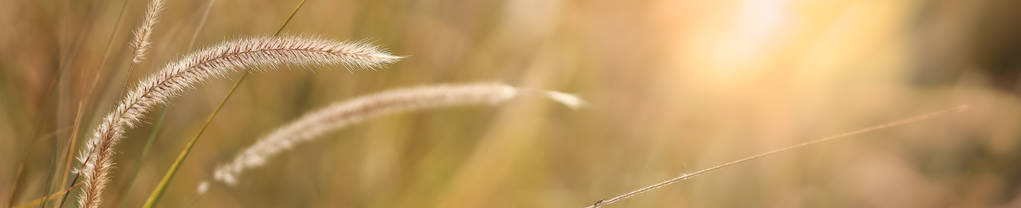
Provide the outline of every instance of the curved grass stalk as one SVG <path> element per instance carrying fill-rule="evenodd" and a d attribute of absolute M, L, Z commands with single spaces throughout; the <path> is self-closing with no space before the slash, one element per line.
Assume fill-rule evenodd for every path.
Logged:
<path fill-rule="evenodd" d="M 249 71 L 244 71 L 242 75 L 235 81 L 230 89 L 221 101 L 210 114 L 200 128 L 194 137 L 188 141 L 176 160 L 171 165 L 169 169 L 149 197 L 143 206 L 143 208 L 149 208 L 153 207 L 159 202 L 176 173 L 178 169 L 190 153 L 192 149 L 207 128 L 236 90 L 249 74 Z M 274 34 L 274 37 L 279 36 L 282 32 L 295 16 L 302 7 L 306 1 L 304 0 L 300 0 L 296 7 L 291 12 L 288 17 L 281 26 Z"/>
<path fill-rule="evenodd" d="M 421 86 L 395 90 L 369 95 L 334 104 L 317 111 L 311 112 L 263 137 L 237 155 L 232 162 L 219 166 L 214 173 L 214 180 L 230 185 L 237 185 L 239 175 L 245 170 L 262 166 L 270 158 L 292 148 L 298 144 L 312 140 L 325 133 L 378 117 L 397 113 L 445 107 L 472 105 L 498 105 L 524 95 L 541 95 L 572 108 L 578 108 L 585 103 L 575 96 L 559 92 L 518 88 L 502 84 L 488 83 L 479 84 Z M 198 190 L 205 192 L 208 188 L 203 188 L 207 183 L 202 181 Z"/>
<path fill-rule="evenodd" d="M 281 65 L 316 66 L 341 64 L 350 67 L 371 68 L 394 62 L 402 58 L 390 54 L 374 46 L 364 43 L 354 43 L 295 36 L 286 37 L 258 37 L 226 42 L 188 55 L 181 59 L 166 66 L 160 71 L 141 81 L 135 89 L 127 93 L 117 107 L 105 117 L 95 130 L 78 159 L 84 164 L 80 172 L 83 177 L 82 195 L 79 200 L 80 207 L 93 208 L 99 206 L 102 192 L 108 180 L 109 170 L 112 166 L 113 147 L 122 137 L 126 129 L 137 125 L 151 108 L 160 104 L 205 80 L 215 77 L 222 77 L 230 72 L 242 69 L 267 69 Z"/>

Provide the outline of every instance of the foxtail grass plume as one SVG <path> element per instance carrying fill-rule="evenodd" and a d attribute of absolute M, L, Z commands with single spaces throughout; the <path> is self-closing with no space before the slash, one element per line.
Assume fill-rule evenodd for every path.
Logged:
<path fill-rule="evenodd" d="M 106 115 L 86 144 L 78 159 L 84 165 L 80 172 L 83 177 L 82 193 L 79 200 L 80 207 L 91 208 L 99 207 L 102 192 L 108 180 L 108 175 L 112 166 L 113 147 L 122 138 L 126 128 L 134 127 L 152 107 L 166 102 L 170 98 L 181 93 L 186 89 L 193 87 L 200 82 L 215 77 L 223 77 L 229 72 L 244 69 L 267 69 L 280 65 L 315 66 L 341 64 L 351 67 L 377 67 L 383 64 L 395 62 L 402 57 L 391 55 L 377 47 L 363 43 L 353 43 L 294 36 L 284 37 L 259 37 L 230 41 L 187 55 L 175 62 L 170 63 L 158 72 L 141 81 L 134 89 L 126 94 L 113 111 Z"/>
<path fill-rule="evenodd" d="M 143 21 L 134 34 L 134 38 L 131 45 L 135 48 L 135 55 L 133 59 L 133 63 L 141 63 L 145 58 L 149 48 L 151 45 L 151 36 L 153 32 L 155 24 L 156 24 L 164 9 L 165 0 L 152 0 L 147 7 Z"/>
<path fill-rule="evenodd" d="M 495 105 L 504 103 L 516 97 L 524 95 L 538 95 L 545 96 L 572 108 L 580 107 L 583 103 L 581 99 L 569 94 L 551 91 L 518 88 L 502 84 L 490 83 L 479 84 L 421 86 L 395 90 L 365 96 L 351 100 L 334 104 L 317 111 L 308 113 L 295 121 L 280 128 L 262 138 L 236 156 L 232 162 L 219 166 L 214 173 L 214 180 L 230 185 L 236 185 L 240 174 L 245 170 L 257 167 L 265 164 L 267 159 L 293 147 L 300 143 L 312 140 L 319 136 L 332 130 L 338 129 L 370 119 L 395 113 L 429 109 L 443 107 L 473 105 Z"/>

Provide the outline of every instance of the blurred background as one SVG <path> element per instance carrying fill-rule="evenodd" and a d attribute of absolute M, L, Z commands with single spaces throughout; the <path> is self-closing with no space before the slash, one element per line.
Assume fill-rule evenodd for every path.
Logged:
<path fill-rule="evenodd" d="M 611 207 L 1021 207 L 1021 26 L 1021 1 L 930 1 L 776 0 L 698 1 L 529 0 L 495 1 L 429 0 L 308 0 L 284 33 L 314 35 L 334 40 L 368 40 L 408 58 L 379 70 L 352 70 L 341 67 L 283 70 L 251 74 L 229 101 L 186 160 L 161 203 L 161 207 L 583 207 L 600 200 L 685 173 L 795 143 L 964 104 L 971 105 L 971 111 L 789 152 L 715 172 L 617 203 Z M 1 0 L 0 5 L 0 127 L 0 196 L 4 204 L 21 204 L 57 191 L 76 117 L 81 116 L 81 135 L 87 135 L 133 82 L 187 53 L 192 40 L 196 49 L 234 38 L 273 34 L 299 1 L 295 0 L 171 0 L 155 31 L 149 60 L 128 70 L 132 51 L 127 45 L 148 1 L 106 0 Z M 272 129 L 313 110 L 351 97 L 408 86 L 491 81 L 579 94 L 591 105 L 575 111 L 538 98 L 525 98 L 499 107 L 460 107 L 388 116 L 331 133 L 270 160 L 267 165 L 244 173 L 237 188 L 214 184 L 205 196 L 196 197 L 195 185 L 210 178 L 213 170 Z M 240 73 L 209 82 L 172 100 L 149 156 L 140 156 L 159 109 L 148 115 L 148 124 L 130 130 L 118 149 L 112 183 L 105 193 L 105 206 L 140 206 Z M 137 168 L 141 168 L 130 192 L 125 192 Z M 75 113 L 81 101 L 84 113 Z"/>

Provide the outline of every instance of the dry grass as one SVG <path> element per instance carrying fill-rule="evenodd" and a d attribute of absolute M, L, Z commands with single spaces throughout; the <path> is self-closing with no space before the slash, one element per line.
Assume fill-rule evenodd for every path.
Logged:
<path fill-rule="evenodd" d="M 98 207 L 101 200 L 101 194 L 108 181 L 115 145 L 119 142 L 127 128 L 136 126 L 150 109 L 165 102 L 189 88 L 194 88 L 197 83 L 215 77 L 220 77 L 229 72 L 241 69 L 270 69 L 274 66 L 289 64 L 303 66 L 318 66 L 336 64 L 342 64 L 354 67 L 373 67 L 396 61 L 399 57 L 390 55 L 373 46 L 362 43 L 349 43 L 302 37 L 292 36 L 288 37 L 258 37 L 226 42 L 188 55 L 181 59 L 169 64 L 157 73 L 141 81 L 135 89 L 127 93 L 124 98 L 113 111 L 106 116 L 86 144 L 78 159 L 84 165 L 80 173 L 83 177 L 83 195 L 79 201 L 81 207 Z"/>
<path fill-rule="evenodd" d="M 245 149 L 230 162 L 219 166 L 214 173 L 214 180 L 236 186 L 240 174 L 245 170 L 263 166 L 268 159 L 301 143 L 305 143 L 326 133 L 377 117 L 401 112 L 425 110 L 434 108 L 471 105 L 498 105 L 520 96 L 534 94 L 548 97 L 569 107 L 576 108 L 580 107 L 584 101 L 574 96 L 560 92 L 522 89 L 502 84 L 484 83 L 480 84 L 448 85 L 432 85 L 393 90 L 365 96 L 334 104 L 319 110 L 309 113 L 261 138 L 253 145 Z M 199 185 L 199 190 L 208 184 L 204 182 Z"/>
<path fill-rule="evenodd" d="M 1015 163 L 1021 160 L 1021 87 L 1017 64 L 1021 30 L 1014 26 L 1020 3 L 1005 1 L 848 1 L 774 0 L 701 2 L 658 0 L 636 2 L 607 0 L 425 1 L 311 1 L 294 16 L 295 1 L 103 1 L 7 1 L 0 3 L 0 51 L 0 99 L 0 171 L 0 195 L 9 198 L 4 204 L 46 208 L 82 206 L 72 200 L 82 199 L 85 207 L 111 207 L 120 200 L 125 208 L 145 203 L 150 190 L 160 190 L 162 207 L 583 207 L 604 198 L 597 206 L 636 207 L 1018 207 L 1021 203 L 1021 170 Z M 437 108 L 452 103 L 430 102 L 428 112 L 371 114 L 372 110 L 419 109 L 399 102 L 369 105 L 394 107 L 336 111 L 365 117 L 332 120 L 306 113 L 338 101 L 404 86 L 480 82 L 510 83 L 516 94 L 545 99 L 516 99 L 494 108 Z M 965 102 L 972 109 L 933 120 L 859 135 L 843 142 L 772 154 L 817 136 L 880 123 Z M 222 165 L 233 160 L 268 162 L 257 171 L 245 171 L 236 186 L 226 189 L 203 182 Z M 316 139 L 290 151 L 273 148 L 274 157 L 234 157 L 250 145 L 292 146 Z M 587 102 L 586 108 L 576 111 L 550 104 L 545 98 L 568 104 L 582 102 L 569 94 L 547 93 L 540 88 L 576 93 Z M 255 71 L 284 71 L 292 68 L 333 69 L 304 73 L 251 73 Z M 730 160 L 763 152 L 770 156 L 752 163 Z M 286 21 L 288 34 L 310 34 L 267 38 Z M 659 184 L 615 199 L 612 194 L 625 193 L 646 184 Z M 395 57 L 372 45 L 385 46 L 409 58 Z M 300 127 L 304 119 L 319 119 L 321 126 Z M 154 120 L 158 106 L 165 106 L 166 119 Z M 214 79 L 238 74 L 248 81 Z M 381 68 L 387 70 L 353 71 L 340 68 Z M 80 180 L 63 173 L 79 168 Z M 175 160 L 184 146 L 188 161 Z M 441 99 L 442 90 L 421 99 Z M 371 44 L 331 40 L 371 40 Z M 147 157 L 139 154 L 151 140 Z M 159 181 L 174 172 L 173 180 Z"/>

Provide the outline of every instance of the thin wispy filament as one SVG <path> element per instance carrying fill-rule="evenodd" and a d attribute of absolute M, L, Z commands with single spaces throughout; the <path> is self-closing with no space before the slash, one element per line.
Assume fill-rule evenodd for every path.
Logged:
<path fill-rule="evenodd" d="M 615 203 L 622 200 L 650 191 L 681 181 L 723 168 L 747 162 L 753 160 L 796 149 L 817 144 L 884 129 L 896 127 L 936 118 L 950 113 L 959 112 L 967 109 L 967 105 L 960 105 L 960 106 L 906 118 L 878 125 L 816 139 L 770 151 L 753 155 L 689 173 L 685 174 L 623 194 L 607 199 L 598 201 L 585 208 L 596 208 Z"/>

